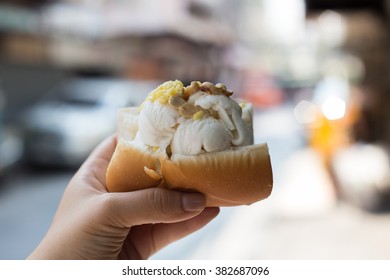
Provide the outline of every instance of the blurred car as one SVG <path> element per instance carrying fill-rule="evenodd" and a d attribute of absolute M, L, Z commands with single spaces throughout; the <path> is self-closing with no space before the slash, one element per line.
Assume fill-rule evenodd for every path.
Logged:
<path fill-rule="evenodd" d="M 97 144 L 116 130 L 116 113 L 119 108 L 139 105 L 156 85 L 156 83 L 115 79 L 89 78 L 74 78 L 58 85 L 44 98 L 28 110 L 23 118 L 24 150 L 24 159 L 27 163 L 32 164 L 75 167 L 81 164 Z"/>

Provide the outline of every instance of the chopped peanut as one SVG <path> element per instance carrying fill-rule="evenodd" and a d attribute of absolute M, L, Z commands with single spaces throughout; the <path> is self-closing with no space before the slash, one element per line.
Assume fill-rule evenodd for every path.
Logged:
<path fill-rule="evenodd" d="M 179 107 L 179 113 L 184 117 L 191 117 L 197 112 L 197 108 L 192 104 L 188 103 L 186 103 Z"/>
<path fill-rule="evenodd" d="M 179 107 L 183 105 L 186 101 L 184 99 L 179 96 L 170 96 L 168 102 L 171 106 L 175 107 Z"/>

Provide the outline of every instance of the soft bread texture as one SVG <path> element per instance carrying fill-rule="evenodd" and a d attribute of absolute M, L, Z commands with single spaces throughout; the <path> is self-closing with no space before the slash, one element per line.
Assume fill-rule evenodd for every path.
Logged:
<path fill-rule="evenodd" d="M 193 190 L 206 194 L 207 206 L 233 206 L 237 205 L 250 204 L 268 197 L 272 190 L 273 179 L 270 159 L 267 144 L 259 144 L 232 149 L 219 152 L 206 153 L 196 156 L 184 156 L 176 157 L 175 160 L 164 160 L 161 165 L 161 174 L 168 187 L 175 189 Z"/>
<path fill-rule="evenodd" d="M 250 204 L 266 198 L 271 194 L 273 181 L 271 163 L 267 145 L 261 144 L 235 148 L 219 152 L 206 153 L 195 156 L 176 156 L 172 159 L 160 156 L 146 149 L 142 149 L 131 142 L 120 139 L 107 170 L 107 189 L 111 192 L 123 192 L 155 187 L 161 187 L 180 190 L 205 193 L 207 206 L 232 206 Z M 160 175 L 161 180 L 157 180 L 145 172 L 145 168 Z"/>
<path fill-rule="evenodd" d="M 131 142 L 126 142 L 120 139 L 119 138 L 117 146 L 107 169 L 106 177 L 107 189 L 111 192 L 124 192 L 137 190 L 159 186 L 160 182 L 154 179 L 145 172 L 145 167 L 152 170 L 155 170 L 159 168 L 159 163 L 158 159 L 146 151 L 142 151 L 138 147 L 131 145 Z"/>

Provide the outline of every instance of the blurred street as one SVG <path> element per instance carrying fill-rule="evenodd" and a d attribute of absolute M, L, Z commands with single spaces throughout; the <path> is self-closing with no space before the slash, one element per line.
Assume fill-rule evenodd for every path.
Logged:
<path fill-rule="evenodd" d="M 40 170 L 15 170 L 2 179 L 0 185 L 0 255 L 0 259 L 24 259 L 37 245 L 44 235 L 52 219 L 64 190 L 73 173 L 61 171 L 56 172 Z"/>

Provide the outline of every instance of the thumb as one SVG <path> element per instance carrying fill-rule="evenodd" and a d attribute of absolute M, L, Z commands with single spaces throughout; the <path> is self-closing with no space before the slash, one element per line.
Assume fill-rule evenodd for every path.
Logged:
<path fill-rule="evenodd" d="M 201 213 L 205 208 L 206 203 L 204 195 L 199 193 L 189 193 L 176 191 L 160 188 L 150 188 L 142 190 L 130 192 L 114 193 L 107 193 L 110 197 L 109 202 L 111 213 L 114 212 L 117 226 L 128 227 L 144 224 L 157 223 L 170 223 L 177 222 L 189 219 Z"/>

